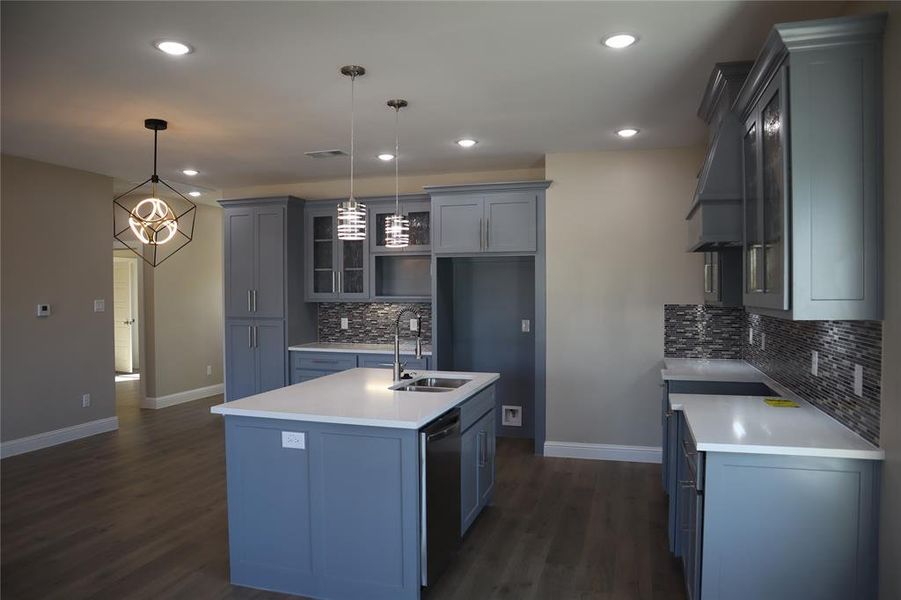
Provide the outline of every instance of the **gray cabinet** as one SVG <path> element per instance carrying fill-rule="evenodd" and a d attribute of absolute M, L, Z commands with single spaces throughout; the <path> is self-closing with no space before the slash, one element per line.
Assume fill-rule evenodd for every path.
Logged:
<path fill-rule="evenodd" d="M 283 387 L 286 380 L 285 321 L 278 319 L 267 320 L 230 319 L 226 320 L 225 385 L 226 402 L 247 396 Z"/>
<path fill-rule="evenodd" d="M 303 263 L 303 200 L 286 197 L 221 201 L 224 217 L 225 375 L 226 399 L 232 400 L 284 386 L 287 382 L 287 344 L 311 341 L 316 337 L 315 307 L 303 303 L 302 267 Z"/>
<path fill-rule="evenodd" d="M 519 253 L 535 253 L 538 246 L 538 199 L 550 183 L 545 181 L 493 184 L 458 186 L 426 186 L 432 198 L 432 249 L 434 254 Z"/>
<path fill-rule="evenodd" d="M 387 354 L 292 351 L 290 360 L 291 372 L 290 383 L 295 384 L 357 367 L 389 369 L 393 367 L 393 355 Z M 431 367 L 429 357 L 424 356 L 421 360 L 409 355 L 401 355 L 401 361 L 407 371 L 427 370 Z"/>
<path fill-rule="evenodd" d="M 308 208 L 305 212 L 306 263 L 304 270 L 306 274 L 306 300 L 311 301 L 366 300 L 369 296 L 369 246 L 365 240 L 351 241 L 337 239 L 337 202 L 324 202 Z"/>
<path fill-rule="evenodd" d="M 485 506 L 491 503 L 495 487 L 496 421 L 494 401 L 495 396 L 493 387 L 480 393 L 465 403 L 461 409 L 461 427 L 465 427 L 461 437 L 461 534 L 465 533 Z M 473 413 L 482 413 L 474 418 Z"/>
<path fill-rule="evenodd" d="M 775 25 L 734 106 L 743 120 L 744 238 L 744 304 L 756 312 L 795 320 L 882 319 L 882 272 L 882 38 L 885 14 L 870 15 Z"/>
<path fill-rule="evenodd" d="M 422 194 L 400 196 L 400 212 L 409 219 L 409 228 L 410 244 L 404 248 L 387 248 L 386 243 L 385 228 L 386 218 L 395 212 L 395 202 L 393 197 L 367 198 L 362 200 L 367 204 L 369 215 L 369 226 L 371 234 L 367 236 L 370 244 L 370 252 L 391 254 L 398 253 L 429 253 L 431 249 L 431 204 L 427 196 Z"/>
<path fill-rule="evenodd" d="M 283 318 L 285 310 L 285 207 L 278 205 L 265 205 L 259 206 L 241 205 L 234 208 L 225 207 L 225 285 L 226 317 Z"/>
<path fill-rule="evenodd" d="M 393 355 L 365 354 L 358 354 L 358 366 L 368 368 L 393 368 Z M 424 356 L 420 359 L 416 359 L 415 356 L 401 355 L 400 360 L 406 371 L 429 370 L 429 361 L 428 357 Z"/>

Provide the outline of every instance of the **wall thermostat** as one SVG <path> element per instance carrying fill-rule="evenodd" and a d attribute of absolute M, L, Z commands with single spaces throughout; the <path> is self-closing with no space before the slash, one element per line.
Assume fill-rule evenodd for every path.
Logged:
<path fill-rule="evenodd" d="M 36 317 L 45 317 L 50 316 L 51 312 L 51 308 L 49 304 L 36 304 Z"/>

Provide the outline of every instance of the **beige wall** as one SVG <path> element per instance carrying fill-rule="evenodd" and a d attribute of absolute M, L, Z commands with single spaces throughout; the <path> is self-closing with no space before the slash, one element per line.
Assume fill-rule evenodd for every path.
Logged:
<path fill-rule="evenodd" d="M 222 209 L 198 204 L 194 235 L 190 243 L 156 268 L 145 266 L 143 275 L 144 289 L 144 324 L 145 338 L 143 363 L 145 371 L 145 393 L 147 397 L 156 398 L 223 383 L 223 252 Z M 208 364 L 213 372 L 207 375 Z"/>
<path fill-rule="evenodd" d="M 696 303 L 702 300 L 700 280 L 702 255 L 687 253 L 685 217 L 704 149 L 700 148 L 551 154 L 546 157 L 546 175 L 553 183 L 547 193 L 547 441 L 557 441 L 659 447 L 659 376 L 663 344 L 663 304 L 668 303 Z"/>
<path fill-rule="evenodd" d="M 3 154 L 0 199 L 0 255 L 2 262 L 0 325 L 2 368 L 0 391 L 0 437 L 4 442 L 95 420 L 115 416 L 113 365 L 112 279 L 112 178 Z M 52 317 L 35 318 L 36 303 L 51 303 Z M 105 299 L 106 312 L 94 313 L 93 300 Z M 81 400 L 83 393 L 91 394 L 91 407 L 82 408 Z"/>
<path fill-rule="evenodd" d="M 399 193 L 422 193 L 424 185 L 447 185 L 492 182 L 534 180 L 544 179 L 544 168 L 425 174 L 403 176 L 399 178 Z M 221 196 L 227 199 L 265 197 L 284 195 L 292 195 L 309 200 L 337 198 L 347 195 L 349 183 L 347 178 L 302 182 L 277 185 L 224 189 Z M 395 184 L 393 175 L 380 177 L 371 177 L 355 179 L 355 195 L 359 197 L 389 195 L 395 192 Z"/>

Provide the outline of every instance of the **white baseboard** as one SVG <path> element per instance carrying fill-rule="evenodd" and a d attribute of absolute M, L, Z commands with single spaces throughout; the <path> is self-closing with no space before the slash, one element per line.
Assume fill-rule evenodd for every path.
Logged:
<path fill-rule="evenodd" d="M 0 458 L 4 458 L 38 450 L 102 433 L 113 431 L 119 428 L 118 417 L 109 417 L 76 425 L 12 440 L 0 443 Z"/>
<path fill-rule="evenodd" d="M 141 408 L 150 409 L 159 409 L 200 399 L 224 393 L 224 384 L 220 383 L 214 385 L 198 388 L 160 397 L 148 397 L 142 400 L 140 404 Z"/>
<path fill-rule="evenodd" d="M 618 461 L 648 463 L 662 463 L 662 448 L 650 446 L 633 446 L 570 442 L 546 441 L 544 445 L 544 456 L 549 457 L 574 458 L 579 459 Z"/>

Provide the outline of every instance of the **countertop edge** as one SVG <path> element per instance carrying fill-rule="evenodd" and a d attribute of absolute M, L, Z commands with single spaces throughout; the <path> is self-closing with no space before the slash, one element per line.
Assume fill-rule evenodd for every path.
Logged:
<path fill-rule="evenodd" d="M 386 351 L 369 348 L 353 348 L 315 347 L 304 345 L 293 345 L 288 347 L 288 352 L 306 352 L 329 353 L 356 354 L 393 354 L 393 348 Z M 403 356 L 410 356 L 415 354 L 415 349 L 402 347 L 399 353 Z M 422 350 L 423 357 L 432 356 L 432 350 Z"/>

